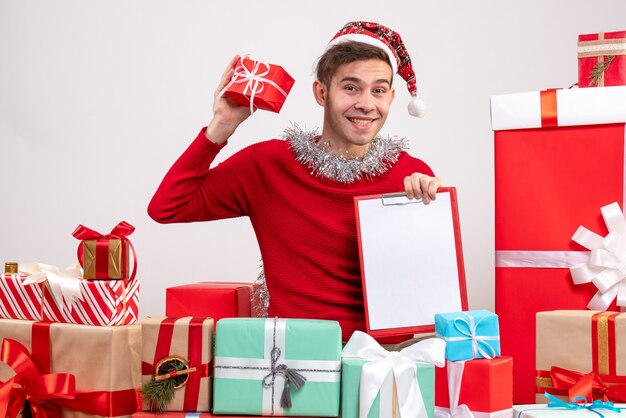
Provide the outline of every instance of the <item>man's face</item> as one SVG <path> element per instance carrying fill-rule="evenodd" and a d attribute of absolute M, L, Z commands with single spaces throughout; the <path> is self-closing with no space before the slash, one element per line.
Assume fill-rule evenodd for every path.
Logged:
<path fill-rule="evenodd" d="M 320 105 L 324 106 L 324 124 L 322 132 L 322 139 L 330 143 L 332 150 L 341 153 L 347 152 L 355 156 L 362 156 L 367 150 L 370 143 L 378 133 L 384 124 L 395 93 L 391 86 L 392 76 L 392 70 L 389 64 L 380 60 L 373 59 L 364 61 L 356 61 L 338 67 L 330 82 L 328 87 L 319 81 L 314 82 L 314 92 L 316 99 Z"/>

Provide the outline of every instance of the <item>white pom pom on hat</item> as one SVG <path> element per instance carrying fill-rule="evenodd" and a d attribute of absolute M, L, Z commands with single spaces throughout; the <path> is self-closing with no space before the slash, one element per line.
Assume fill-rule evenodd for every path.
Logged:
<path fill-rule="evenodd" d="M 372 22 L 354 21 L 348 23 L 332 38 L 327 47 L 346 41 L 355 41 L 362 42 L 379 47 L 387 52 L 392 68 L 394 74 L 397 73 L 406 81 L 408 90 L 411 95 L 411 99 L 408 105 L 408 111 L 410 115 L 418 117 L 424 117 L 426 108 L 425 104 L 418 96 L 415 75 L 412 65 L 411 59 L 399 34 L 383 25 Z"/>

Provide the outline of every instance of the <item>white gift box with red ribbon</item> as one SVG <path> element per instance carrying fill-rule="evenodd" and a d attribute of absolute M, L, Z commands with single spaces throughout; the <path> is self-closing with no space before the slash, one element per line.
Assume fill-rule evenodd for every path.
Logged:
<path fill-rule="evenodd" d="M 615 86 L 591 89 L 576 88 L 566 89 L 557 89 L 491 96 L 491 123 L 493 131 L 517 129 L 525 129 L 558 126 L 571 126 L 619 123 L 626 123 L 626 86 Z"/>

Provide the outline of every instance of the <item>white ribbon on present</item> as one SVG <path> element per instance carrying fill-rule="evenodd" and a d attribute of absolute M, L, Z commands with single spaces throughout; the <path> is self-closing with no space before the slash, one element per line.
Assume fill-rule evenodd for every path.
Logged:
<path fill-rule="evenodd" d="M 574 284 L 582 284 L 591 282 L 599 289 L 587 306 L 591 310 L 606 311 L 613 300 L 617 299 L 617 306 L 626 307 L 626 266 L 626 221 L 617 201 L 601 208 L 602 215 L 609 232 L 606 237 L 602 237 L 581 225 L 573 235 L 572 240 L 591 250 L 591 254 L 587 263 L 571 267 L 570 270 Z"/>
<path fill-rule="evenodd" d="M 264 62 L 253 60 L 250 59 L 248 55 L 245 55 L 240 57 L 239 65 L 235 67 L 235 71 L 231 78 L 230 82 L 220 91 L 218 97 L 221 97 L 233 84 L 246 83 L 243 93 L 245 95 L 249 93 L 250 95 L 250 114 L 254 113 L 254 99 L 256 94 L 262 92 L 265 87 L 265 82 L 271 85 L 279 91 L 283 96 L 287 97 L 287 93 L 277 84 L 272 80 L 264 77 L 270 72 L 270 65 Z M 244 57 L 250 60 L 254 63 L 252 69 L 248 69 L 244 64 Z M 263 66 L 264 70 L 260 70 Z"/>
<path fill-rule="evenodd" d="M 463 312 L 461 312 L 467 319 L 467 320 L 461 317 L 454 318 L 453 324 L 457 331 L 463 335 L 462 337 L 455 337 L 439 336 L 447 342 L 454 342 L 458 341 L 471 340 L 472 344 L 472 350 L 473 358 L 477 358 L 477 354 L 479 354 L 484 358 L 490 359 L 494 358 L 497 354 L 495 350 L 487 341 L 497 341 L 501 338 L 498 336 L 485 336 L 475 335 L 477 334 L 476 330 L 482 319 L 477 322 L 475 322 L 472 316 Z M 464 326 L 459 326 L 460 322 Z"/>
<path fill-rule="evenodd" d="M 472 412 L 466 404 L 458 405 L 461 388 L 462 378 L 464 370 L 465 361 L 447 361 L 446 363 L 448 383 L 449 399 L 449 409 L 439 408 L 435 409 L 435 418 L 475 418 Z"/>
<path fill-rule="evenodd" d="M 216 356 L 214 360 L 214 378 L 257 380 L 263 381 L 263 392 L 262 415 L 284 415 L 285 410 L 281 406 L 281 395 L 285 386 L 285 380 L 278 373 L 272 374 L 272 355 L 278 353 L 277 366 L 287 368 L 300 374 L 309 382 L 340 382 L 341 361 L 327 360 L 291 360 L 284 357 L 286 342 L 286 325 L 287 319 L 269 318 L 265 320 L 264 339 L 264 358 L 243 358 Z"/>
<path fill-rule="evenodd" d="M 84 299 L 81 292 L 81 283 L 83 275 L 82 268 L 75 262 L 62 271 L 57 266 L 33 262 L 20 264 L 19 272 L 28 276 L 23 282 L 24 285 L 30 285 L 38 283 L 45 283 L 51 294 L 53 299 L 60 310 L 68 309 L 71 312 L 73 304 L 78 300 L 83 301 Z"/>
<path fill-rule="evenodd" d="M 445 341 L 439 338 L 431 338 L 420 341 L 399 351 L 390 352 L 380 346 L 376 340 L 367 334 L 356 330 L 342 351 L 342 357 L 369 360 L 362 368 L 360 380 L 359 418 L 367 418 L 371 408 L 388 375 L 392 373 L 396 385 L 398 404 L 401 418 L 427 418 L 427 413 L 417 378 L 415 363 L 422 362 L 432 364 L 438 367 L 443 367 L 445 359 Z"/>

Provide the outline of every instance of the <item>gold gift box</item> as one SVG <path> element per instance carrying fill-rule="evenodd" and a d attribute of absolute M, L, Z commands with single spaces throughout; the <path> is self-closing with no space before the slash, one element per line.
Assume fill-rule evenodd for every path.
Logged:
<path fill-rule="evenodd" d="M 84 279 L 123 279 L 128 278 L 128 271 L 129 259 L 128 261 L 129 248 L 128 244 L 119 239 L 107 239 L 108 243 L 108 257 L 107 261 L 108 267 L 108 273 L 105 278 L 98 274 L 95 263 L 99 262 L 96 255 L 96 249 L 98 240 L 94 239 L 92 240 L 84 240 L 81 245 L 83 245 L 83 267 L 84 271 L 83 276 Z"/>

